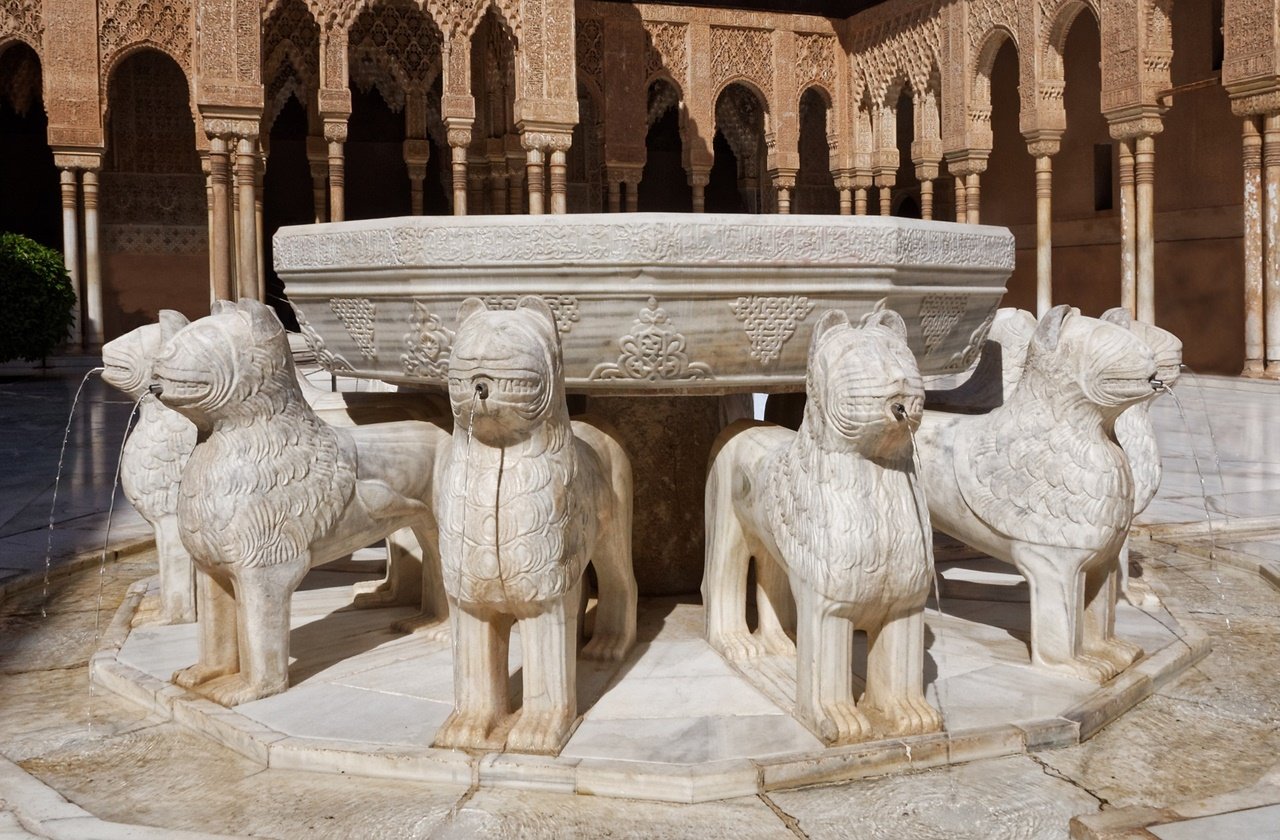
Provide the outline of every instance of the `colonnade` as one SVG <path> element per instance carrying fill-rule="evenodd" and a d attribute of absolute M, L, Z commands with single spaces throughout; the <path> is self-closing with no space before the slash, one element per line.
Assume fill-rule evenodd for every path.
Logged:
<path fill-rule="evenodd" d="M 233 300 L 243 297 L 265 300 L 262 218 L 262 175 L 263 153 L 259 146 L 257 120 L 206 118 L 204 127 L 210 141 L 207 156 L 207 187 L 209 223 L 210 287 L 211 299 Z"/>
<path fill-rule="evenodd" d="M 1244 185 L 1243 196 L 1243 220 L 1245 300 L 1245 375 L 1280 377 L 1280 112 L 1244 116 L 1242 130 Z"/>
<path fill-rule="evenodd" d="M 65 263 L 78 300 L 74 308 L 73 342 L 89 347 L 100 345 L 103 341 L 103 310 L 101 232 L 99 212 L 99 179 L 102 163 L 100 154 L 81 152 L 55 152 L 54 161 L 60 172 L 60 182 Z"/>

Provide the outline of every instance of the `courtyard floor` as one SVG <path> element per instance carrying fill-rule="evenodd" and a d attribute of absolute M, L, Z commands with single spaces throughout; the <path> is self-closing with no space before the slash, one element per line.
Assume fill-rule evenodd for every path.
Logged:
<path fill-rule="evenodd" d="M 68 408 L 83 373 L 66 370 L 47 377 L 12 375 L 0 381 L 0 664 L 0 837 L 430 837 L 1037 838 L 1104 837 L 1140 824 L 1160 838 L 1277 836 L 1280 775 L 1280 581 L 1280 386 L 1226 378 L 1186 378 L 1176 387 L 1181 404 L 1164 397 L 1154 409 L 1166 461 L 1162 494 L 1144 516 L 1135 551 L 1149 575 L 1212 640 L 1209 654 L 1083 744 L 917 772 L 689 805 L 265 768 L 192 729 L 90 685 L 88 665 L 131 586 L 156 573 L 144 543 L 148 529 L 120 497 L 111 518 L 110 544 L 122 550 L 102 559 L 117 453 L 131 403 L 91 377 L 71 429 L 57 504 L 49 584 L 44 585 L 49 508 Z M 362 707 L 335 710 L 358 717 Z"/>

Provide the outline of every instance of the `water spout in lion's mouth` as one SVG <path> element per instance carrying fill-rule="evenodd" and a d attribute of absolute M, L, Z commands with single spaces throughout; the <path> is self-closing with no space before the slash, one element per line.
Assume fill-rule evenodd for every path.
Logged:
<path fill-rule="evenodd" d="M 489 385 L 485 382 L 480 382 L 475 385 L 475 392 L 481 401 L 486 401 L 489 394 Z"/>
<path fill-rule="evenodd" d="M 161 383 L 157 382 L 153 382 L 147 387 L 150 394 L 158 398 L 163 394 L 163 387 Z"/>
<path fill-rule="evenodd" d="M 891 408 L 894 416 L 900 421 L 907 421 L 907 412 L 905 406 L 901 403 L 894 403 Z"/>

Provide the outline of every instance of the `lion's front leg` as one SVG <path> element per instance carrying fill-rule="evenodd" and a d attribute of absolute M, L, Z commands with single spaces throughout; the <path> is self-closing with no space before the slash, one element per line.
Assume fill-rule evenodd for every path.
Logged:
<path fill-rule="evenodd" d="M 1119 562 L 1112 561 L 1099 564 L 1085 573 L 1085 603 L 1082 632 L 1084 652 L 1110 663 L 1120 672 L 1132 665 L 1144 653 L 1140 646 L 1119 638 L 1115 634 L 1115 612 L 1119 591 Z"/>
<path fill-rule="evenodd" d="M 198 597 L 198 654 L 196 663 L 173 674 L 172 681 L 183 688 L 193 689 L 213 679 L 235 673 L 239 668 L 239 649 L 235 598 L 230 578 L 224 575 L 215 577 L 196 567 Z"/>
<path fill-rule="evenodd" d="M 579 594 L 581 581 L 563 596 L 544 603 L 540 611 L 521 619 L 521 634 L 523 658 L 523 703 L 519 717 L 507 738 L 506 747 L 509 751 L 557 755 L 571 733 L 576 716 L 576 649 Z"/>
<path fill-rule="evenodd" d="M 288 686 L 289 638 L 292 594 L 309 568 L 309 552 L 287 562 L 268 566 L 242 567 L 236 570 L 237 616 L 242 629 L 240 670 L 237 675 L 213 681 L 202 688 L 202 692 L 212 700 L 229 707 L 283 692 Z"/>
<path fill-rule="evenodd" d="M 881 627 L 868 633 L 868 656 L 867 683 L 861 706 L 878 710 L 888 721 L 893 733 L 899 735 L 912 735 L 938 730 L 942 724 L 941 715 L 925 700 L 923 684 L 924 634 L 923 605 L 889 616 Z"/>
<path fill-rule="evenodd" d="M 453 711 L 437 731 L 434 742 L 435 747 L 466 749 L 480 749 L 492 746 L 486 742 L 491 731 L 500 719 L 508 713 L 508 657 L 511 617 L 480 605 L 462 604 L 451 598 L 449 604 L 449 616 L 453 638 L 454 692 L 455 701 Z"/>
<path fill-rule="evenodd" d="M 852 648 L 853 624 L 835 611 L 838 605 L 797 578 L 791 581 L 797 607 L 797 712 L 802 721 L 827 743 L 832 745 L 850 743 L 865 739 L 870 732 L 870 724 L 856 706 L 852 692 Z"/>

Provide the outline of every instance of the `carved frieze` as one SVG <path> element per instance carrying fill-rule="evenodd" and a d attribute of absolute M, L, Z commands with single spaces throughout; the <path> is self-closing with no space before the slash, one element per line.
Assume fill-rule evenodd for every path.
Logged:
<path fill-rule="evenodd" d="M 355 343 L 364 357 L 371 361 L 377 359 L 377 349 L 375 343 L 375 328 L 376 308 L 374 303 L 367 298 L 331 298 L 330 303 L 331 309 L 345 328 L 349 336 Z"/>
<path fill-rule="evenodd" d="M 658 21 L 644 21 L 644 28 L 647 34 L 646 43 L 646 76 L 650 79 L 664 71 L 683 88 L 687 83 L 688 52 L 687 35 L 687 24 Z"/>
<path fill-rule="evenodd" d="M 591 374 L 589 379 L 598 380 L 625 379 L 657 381 L 673 381 L 707 379 L 715 378 L 707 363 L 690 361 L 685 337 L 675 329 L 666 310 L 659 307 L 656 298 L 651 296 L 632 325 L 631 332 L 619 338 L 617 343 L 620 351 L 616 361 L 598 364 Z"/>
<path fill-rule="evenodd" d="M 191 10 L 189 0 L 99 0 L 100 25 L 99 30 L 99 52 L 103 59 L 105 85 L 106 69 L 112 66 L 121 49 L 137 44 L 146 43 L 159 47 L 176 60 L 186 73 L 190 76 L 192 39 Z"/>
<path fill-rule="evenodd" d="M 773 63 L 772 34 L 769 30 L 732 27 L 712 26 L 711 31 L 711 65 L 713 84 L 717 88 L 736 78 L 745 78 L 754 84 L 769 100 L 773 96 Z"/>
<path fill-rule="evenodd" d="M 403 337 L 405 351 L 400 357 L 403 370 L 408 375 L 442 380 L 446 377 L 448 361 L 455 333 L 445 326 L 438 315 L 431 310 L 426 301 L 414 299 L 409 330 Z"/>
<path fill-rule="evenodd" d="M 0 40 L 9 35 L 14 35 L 36 50 L 38 54 L 42 51 L 43 25 L 41 0 L 3 0 L 0 4 Z"/>
<path fill-rule="evenodd" d="M 547 303 L 555 317 L 558 333 L 562 336 L 570 332 L 573 324 L 580 320 L 579 302 L 576 296 L 570 295 L 541 295 L 542 299 Z M 491 310 L 503 310 L 512 311 L 516 309 L 519 299 L 518 295 L 489 295 L 482 298 L 487 308 Z"/>
<path fill-rule="evenodd" d="M 343 356 L 329 350 L 323 338 L 305 316 L 304 310 L 295 303 L 290 302 L 302 336 L 306 344 L 319 364 L 329 372 L 353 371 L 353 367 Z"/>
<path fill-rule="evenodd" d="M 839 47 L 834 36 L 806 33 L 797 35 L 797 58 L 795 68 L 796 89 L 800 91 L 814 83 L 820 84 L 830 93 L 834 93 L 836 78 L 836 55 Z"/>
<path fill-rule="evenodd" d="M 799 295 L 781 296 L 753 296 L 739 297 L 732 305 L 734 316 L 743 323 L 751 346 L 751 356 L 766 366 L 777 359 L 786 343 L 813 309 L 814 303 L 808 297 Z"/>
<path fill-rule="evenodd" d="M 604 57 L 603 30 L 600 20 L 592 18 L 581 18 L 577 20 L 576 39 L 576 49 L 578 76 L 590 79 L 602 90 L 604 89 Z"/>

